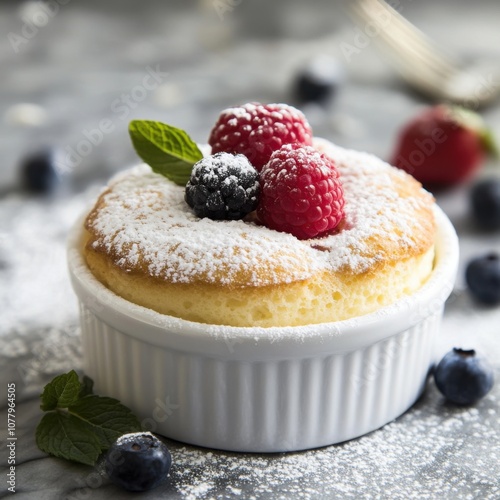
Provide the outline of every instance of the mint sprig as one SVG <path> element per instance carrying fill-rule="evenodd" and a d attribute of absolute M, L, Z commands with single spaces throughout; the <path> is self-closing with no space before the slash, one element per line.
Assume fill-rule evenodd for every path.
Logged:
<path fill-rule="evenodd" d="M 42 411 L 47 411 L 56 410 L 59 405 L 62 408 L 66 408 L 78 400 L 80 391 L 82 386 L 75 371 L 73 369 L 71 372 L 55 377 L 52 382 L 46 385 L 41 396 L 42 400 L 41 407 Z"/>
<path fill-rule="evenodd" d="M 129 125 L 129 133 L 134 147 L 140 158 L 152 168 L 154 172 L 161 174 L 179 185 L 185 185 L 190 178 L 192 168 L 195 163 L 204 157 L 195 142 L 183 130 L 157 121 L 141 120 L 132 120 Z"/>
<path fill-rule="evenodd" d="M 41 398 L 41 409 L 46 412 L 36 429 L 36 441 L 39 448 L 43 451 L 52 455 L 88 465 L 94 465 L 102 452 L 109 448 L 116 439 L 126 433 L 141 431 L 140 423 L 128 408 L 115 399 L 92 394 L 93 381 L 86 376 L 81 383 L 77 373 L 73 370 L 68 373 L 57 376 L 48 384 L 44 388 Z"/>

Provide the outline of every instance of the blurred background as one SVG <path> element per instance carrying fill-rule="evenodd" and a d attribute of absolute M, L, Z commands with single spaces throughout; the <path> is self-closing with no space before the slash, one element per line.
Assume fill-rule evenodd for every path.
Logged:
<path fill-rule="evenodd" d="M 137 161 L 126 132 L 129 121 L 134 118 L 158 119 L 185 129 L 199 142 L 204 142 L 220 110 L 228 106 L 251 101 L 286 102 L 302 107 L 317 134 L 330 138 L 342 145 L 365 150 L 389 158 L 397 130 L 419 107 L 429 102 L 404 85 L 377 45 L 376 37 L 364 37 L 348 15 L 348 1 L 252 0 L 144 1 L 114 0 L 103 2 L 88 0 L 0 1 L 0 148 L 2 155 L 0 183 L 4 188 L 16 185 L 18 171 L 16 167 L 26 153 L 44 146 L 57 147 L 70 156 L 67 182 L 80 188 L 91 178 L 106 176 Z M 499 5 L 495 0 L 457 1 L 393 0 L 392 5 L 445 48 L 465 59 L 482 58 L 500 63 L 500 38 L 498 34 Z M 319 108 L 299 101 L 293 90 L 298 75 L 309 62 L 321 55 L 328 58 L 321 63 L 334 81 L 333 99 Z M 485 110 L 484 115 L 496 128 L 500 128 L 500 107 L 494 106 Z M 110 121 L 100 141 L 99 125 L 103 118 Z M 88 150 L 81 144 L 88 135 L 96 143 Z M 157 71 L 155 80 L 148 77 L 152 70 Z"/>

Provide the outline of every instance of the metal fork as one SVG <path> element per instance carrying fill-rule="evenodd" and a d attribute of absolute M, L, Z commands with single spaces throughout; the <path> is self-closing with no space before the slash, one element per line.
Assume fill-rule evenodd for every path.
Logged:
<path fill-rule="evenodd" d="M 435 99 L 456 103 L 471 108 L 479 108 L 495 100 L 500 93 L 500 86 L 494 69 L 479 70 L 467 67 L 455 57 L 448 54 L 406 19 L 396 10 L 381 0 L 356 0 L 349 2 L 349 13 L 358 26 L 371 38 L 382 45 L 403 78 L 409 85 L 424 94 Z"/>

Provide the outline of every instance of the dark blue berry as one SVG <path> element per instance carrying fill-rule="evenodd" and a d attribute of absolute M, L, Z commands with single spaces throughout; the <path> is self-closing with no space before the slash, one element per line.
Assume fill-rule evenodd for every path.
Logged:
<path fill-rule="evenodd" d="M 343 79 L 343 72 L 338 63 L 335 59 L 325 56 L 321 56 L 315 58 L 305 67 L 296 76 L 294 92 L 296 98 L 301 104 L 313 102 L 325 105 L 333 98 L 334 94 L 340 85 Z"/>
<path fill-rule="evenodd" d="M 219 153 L 202 159 L 193 166 L 191 177 L 186 186 L 185 199 L 188 204 L 194 211 L 197 216 L 201 218 L 207 217 L 214 220 L 235 220 L 240 219 L 257 208 L 259 189 L 259 174 L 244 155 L 234 155 L 227 153 Z"/>
<path fill-rule="evenodd" d="M 493 179 L 487 179 L 480 182 L 473 187 L 471 193 L 471 203 L 472 213 L 478 225 L 483 228 L 489 230 L 495 230 L 500 229 L 500 177 Z"/>
<path fill-rule="evenodd" d="M 106 456 L 106 470 L 109 477 L 115 484 L 129 491 L 146 491 L 156 487 L 165 480 L 171 466 L 171 455 L 165 444 L 149 432 L 127 434 L 121 437 L 111 446 Z"/>
<path fill-rule="evenodd" d="M 434 375 L 436 386 L 440 391 L 450 402 L 461 405 L 469 405 L 474 403 L 483 397 L 491 390 L 494 380 L 493 369 L 487 360 L 483 356 L 478 356 L 474 350 L 464 350 L 455 348 L 447 353 L 437 366 Z"/>
<path fill-rule="evenodd" d="M 500 303 L 500 256 L 494 252 L 485 256 L 474 259 L 469 263 L 466 269 L 466 281 L 471 292 L 476 299 L 484 304 L 495 305 Z"/>
<path fill-rule="evenodd" d="M 52 192 L 61 179 L 56 164 L 58 151 L 53 149 L 44 149 L 28 155 L 21 160 L 20 167 L 20 174 L 22 187 L 30 192 L 41 194 Z"/>

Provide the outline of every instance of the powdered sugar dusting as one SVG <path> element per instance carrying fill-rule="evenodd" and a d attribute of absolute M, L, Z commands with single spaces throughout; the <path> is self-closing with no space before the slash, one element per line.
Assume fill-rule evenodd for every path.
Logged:
<path fill-rule="evenodd" d="M 249 103 L 244 106 L 239 106 L 228 108 L 222 111 L 220 115 L 229 116 L 233 116 L 237 118 L 244 118 L 250 120 L 251 116 L 250 112 L 254 111 L 256 109 L 256 105 L 252 103 Z"/>
<path fill-rule="evenodd" d="M 246 103 L 246 104 L 225 109 L 221 112 L 221 116 L 233 116 L 239 119 L 245 119 L 249 121 L 252 119 L 252 114 L 257 108 L 257 103 Z M 298 109 L 285 103 L 277 103 L 270 106 L 276 106 L 276 109 L 270 112 L 270 115 L 277 120 L 283 120 L 283 114 L 278 110 L 281 108 L 286 109 L 287 114 L 288 114 L 295 119 L 302 120 L 305 118 L 303 113 Z M 236 124 L 235 120 L 234 124 Z"/>
<path fill-rule="evenodd" d="M 103 247 L 108 253 L 121 255 L 116 264 L 128 271 L 139 265 L 144 265 L 151 276 L 163 278 L 175 283 L 183 283 L 201 280 L 211 283 L 234 284 L 241 282 L 257 285 L 265 285 L 277 282 L 277 275 L 270 271 L 279 266 L 290 281 L 305 279 L 317 270 L 318 266 L 314 259 L 314 251 L 305 245 L 297 252 L 293 252 L 295 238 L 288 234 L 276 233 L 256 224 L 237 221 L 218 221 L 197 218 L 184 200 L 184 188 L 176 185 L 155 173 L 146 165 L 141 165 L 114 178 L 109 192 L 104 195 L 105 205 L 96 216 L 90 218 L 89 225 L 99 236 L 93 244 L 95 248 Z"/>
<path fill-rule="evenodd" d="M 140 267 L 151 275 L 176 283 L 188 283 L 198 281 L 223 284 L 259 286 L 303 280 L 322 270 L 349 270 L 355 273 L 364 272 L 377 262 L 389 258 L 391 249 L 395 246 L 410 251 L 421 243 L 414 211 L 432 204 L 432 197 L 421 192 L 418 196 L 398 196 L 394 179 L 403 178 L 407 175 L 373 156 L 340 148 L 318 138 L 315 144 L 318 149 L 332 157 L 338 167 L 345 194 L 345 217 L 340 231 L 327 237 L 301 241 L 289 234 L 276 232 L 250 221 L 215 221 L 197 218 L 184 200 L 184 187 L 176 185 L 142 165 L 118 175 L 110 182 L 110 190 L 103 194 L 103 204 L 89 217 L 88 226 L 95 235 L 94 248 L 119 256 L 114 262 L 127 272 Z M 373 249 L 373 240 L 386 243 Z"/>
<path fill-rule="evenodd" d="M 433 201 L 432 196 L 422 190 L 415 196 L 401 196 L 396 189 L 395 178 L 404 182 L 408 176 L 402 171 L 390 166 L 385 162 L 370 154 L 344 149 L 334 145 L 326 140 L 316 138 L 315 147 L 332 158 L 340 172 L 340 177 L 344 190 L 345 199 L 343 229 L 337 234 L 317 241 L 328 253 L 329 262 L 333 270 L 347 268 L 357 272 L 364 272 L 377 262 L 389 259 L 391 250 L 395 247 L 406 249 L 410 252 L 420 244 L 421 225 L 426 222 L 418 219 L 415 214 L 419 210 L 432 207 Z M 377 246 L 377 251 L 374 251 L 373 241 L 385 243 Z"/>
<path fill-rule="evenodd" d="M 297 453 L 262 455 L 213 452 L 172 442 L 168 445 L 172 453 L 173 464 L 169 480 L 171 489 L 192 500 L 204 498 L 298 498 L 305 499 L 328 498 L 441 498 L 445 499 L 464 498 L 500 498 L 500 488 L 497 481 L 498 464 L 500 460 L 499 449 L 491 445 L 498 442 L 498 399 L 492 393 L 475 408 L 460 408 L 446 405 L 434 387 L 429 387 L 427 394 L 411 411 L 379 430 L 358 439 L 334 446 Z"/>

